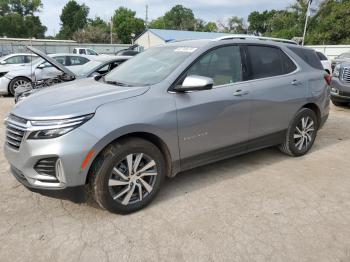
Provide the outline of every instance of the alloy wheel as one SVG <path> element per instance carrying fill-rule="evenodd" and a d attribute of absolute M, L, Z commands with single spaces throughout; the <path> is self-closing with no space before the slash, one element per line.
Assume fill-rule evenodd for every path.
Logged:
<path fill-rule="evenodd" d="M 136 153 L 134 154 L 129 154 L 113 167 L 108 183 L 110 193 L 113 199 L 123 205 L 127 205 L 134 204 L 141 201 L 152 192 L 158 175 L 156 161 L 144 153 Z"/>
<path fill-rule="evenodd" d="M 306 116 L 301 118 L 295 129 L 294 136 L 294 143 L 296 148 L 300 151 L 307 149 L 308 149 L 313 140 L 315 132 L 315 126 L 314 121 L 308 116 Z"/>

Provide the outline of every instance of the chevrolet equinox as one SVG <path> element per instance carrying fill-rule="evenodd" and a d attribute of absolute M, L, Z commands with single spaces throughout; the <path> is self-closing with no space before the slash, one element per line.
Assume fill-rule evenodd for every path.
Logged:
<path fill-rule="evenodd" d="M 307 153 L 313 145 L 317 132 L 328 118 L 330 99 L 329 80 L 315 51 L 284 40 L 247 37 L 228 36 L 213 40 L 199 40 L 176 42 L 149 49 L 126 62 L 106 75 L 67 83 L 38 92 L 15 106 L 5 120 L 6 127 L 5 154 L 10 164 L 13 175 L 28 188 L 37 190 L 62 190 L 88 185 L 96 202 L 103 208 L 116 213 L 129 213 L 143 208 L 155 198 L 165 178 L 174 176 L 179 172 L 255 150 L 277 145 L 281 151 L 291 156 L 301 156 Z"/>

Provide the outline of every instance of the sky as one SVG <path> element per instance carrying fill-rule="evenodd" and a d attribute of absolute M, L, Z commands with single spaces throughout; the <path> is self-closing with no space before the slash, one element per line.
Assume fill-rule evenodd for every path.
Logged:
<path fill-rule="evenodd" d="M 179 4 L 192 9 L 196 18 L 200 18 L 206 21 L 216 21 L 232 16 L 240 16 L 246 19 L 251 11 L 261 11 L 273 9 L 284 9 L 296 0 L 190 0 L 176 1 L 170 0 L 166 1 L 158 0 L 75 0 L 81 4 L 85 3 L 90 9 L 89 17 L 93 18 L 98 16 L 105 20 L 109 20 L 111 16 L 113 16 L 115 10 L 121 6 L 123 6 L 136 11 L 136 16 L 145 19 L 145 7 L 147 3 L 149 9 L 148 13 L 149 17 L 149 21 L 163 15 L 167 11 L 171 9 L 174 5 Z M 58 33 L 60 29 L 60 21 L 59 16 L 63 7 L 69 0 L 42 0 L 43 6 L 39 16 L 43 24 L 47 26 L 48 28 L 46 35 L 54 35 Z"/>

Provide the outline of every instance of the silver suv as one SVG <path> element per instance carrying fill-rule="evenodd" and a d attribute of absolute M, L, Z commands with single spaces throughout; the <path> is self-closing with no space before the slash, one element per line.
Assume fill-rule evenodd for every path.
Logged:
<path fill-rule="evenodd" d="M 212 40 L 201 40 L 172 43 L 149 49 L 126 62 L 105 76 L 79 80 L 38 92 L 15 106 L 6 120 L 7 129 L 6 134 L 5 154 L 11 166 L 12 173 L 25 186 L 36 191 L 63 190 L 89 185 L 95 199 L 101 207 L 116 213 L 129 213 L 143 208 L 155 198 L 165 178 L 174 176 L 179 172 L 216 161 L 270 146 L 278 146 L 285 153 L 292 156 L 303 156 L 312 147 L 317 133 L 328 117 L 330 100 L 329 80 L 315 51 L 289 43 L 248 38 L 238 40 L 235 36 Z"/>

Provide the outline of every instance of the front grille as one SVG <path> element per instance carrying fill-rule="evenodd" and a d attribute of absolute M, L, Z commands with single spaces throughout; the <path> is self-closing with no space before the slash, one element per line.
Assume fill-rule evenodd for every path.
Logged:
<path fill-rule="evenodd" d="M 10 147 L 17 150 L 19 149 L 25 135 L 26 131 L 27 120 L 18 117 L 13 115 L 10 115 L 6 121 L 6 144 Z"/>
<path fill-rule="evenodd" d="M 56 163 L 58 158 L 56 157 L 51 157 L 53 158 L 48 158 L 42 159 L 37 162 L 34 167 L 34 169 L 37 173 L 46 177 L 48 178 L 42 180 L 48 180 L 53 181 L 51 180 L 56 180 Z"/>
<path fill-rule="evenodd" d="M 350 97 L 350 92 L 346 92 L 342 91 L 339 90 L 339 95 L 342 96 Z"/>
<path fill-rule="evenodd" d="M 342 78 L 344 82 L 349 83 L 350 83 L 350 67 L 344 67 L 343 69 Z"/>

